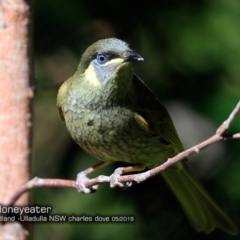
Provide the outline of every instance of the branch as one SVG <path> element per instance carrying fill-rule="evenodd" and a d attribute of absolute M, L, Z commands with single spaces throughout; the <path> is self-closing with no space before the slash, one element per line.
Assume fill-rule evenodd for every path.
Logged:
<path fill-rule="evenodd" d="M 240 111 L 240 100 L 234 109 L 229 116 L 227 120 L 225 120 L 217 130 L 216 133 L 217 134 L 221 135 L 224 134 L 227 129 L 231 126 L 233 122 L 236 118 Z"/>
<path fill-rule="evenodd" d="M 240 133 L 230 134 L 225 134 L 226 130 L 228 130 L 237 116 L 240 112 L 240 100 L 234 109 L 226 120 L 222 123 L 213 136 L 198 144 L 178 154 L 172 158 L 170 158 L 165 162 L 159 166 L 155 168 L 142 173 L 120 176 L 118 177 L 118 181 L 122 183 L 130 182 L 134 181 L 139 183 L 151 177 L 152 177 L 165 170 L 172 165 L 180 161 L 193 154 L 199 153 L 203 149 L 219 141 L 240 138 Z M 19 189 L 14 194 L 5 205 L 9 206 L 13 205 L 22 194 L 34 188 L 49 187 L 69 187 L 76 188 L 76 182 L 72 180 L 56 179 L 43 179 L 35 177 L 24 185 Z M 105 176 L 101 175 L 93 179 L 89 179 L 84 182 L 85 186 L 89 188 L 95 185 L 103 183 L 109 183 L 111 176 Z"/>

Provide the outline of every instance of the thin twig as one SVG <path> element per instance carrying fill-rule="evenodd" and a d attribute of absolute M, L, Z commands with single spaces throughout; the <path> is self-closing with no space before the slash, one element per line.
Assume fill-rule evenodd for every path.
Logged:
<path fill-rule="evenodd" d="M 8 206 L 10 206 L 14 204 L 22 194 L 23 194 L 31 189 L 35 188 L 48 187 L 69 187 L 75 188 L 75 181 L 71 180 L 57 179 L 44 179 L 36 177 L 35 177 L 29 181 L 24 185 L 19 188 L 14 194 L 8 202 L 3 205 Z"/>
<path fill-rule="evenodd" d="M 217 130 L 216 133 L 220 135 L 221 135 L 231 126 L 233 122 L 236 118 L 240 111 L 240 100 L 234 109 L 229 116 L 227 120 L 225 120 Z"/>
<path fill-rule="evenodd" d="M 142 173 L 120 176 L 118 177 L 118 181 L 122 183 L 130 182 L 134 181 L 139 183 L 149 178 L 154 176 L 162 171 L 166 170 L 167 168 L 176 163 L 191 155 L 199 152 L 203 149 L 219 141 L 240 138 L 240 133 L 230 134 L 225 134 L 226 130 L 229 128 L 240 112 L 240 100 L 234 109 L 226 120 L 222 123 L 213 136 L 198 144 L 184 151 L 169 159 L 165 162 L 159 166 L 155 168 Z M 48 179 L 34 178 L 28 182 L 15 192 L 12 197 L 5 205 L 9 206 L 14 204 L 19 197 L 24 193 L 29 190 L 34 188 L 47 187 L 67 187 L 76 188 L 76 182 L 72 180 L 56 179 Z M 110 183 L 110 177 L 101 175 L 93 179 L 85 180 L 84 185 L 88 188 L 98 184 L 105 183 Z"/>

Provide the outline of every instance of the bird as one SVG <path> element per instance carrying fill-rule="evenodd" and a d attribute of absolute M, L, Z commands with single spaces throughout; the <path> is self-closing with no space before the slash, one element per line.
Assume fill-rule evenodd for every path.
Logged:
<path fill-rule="evenodd" d="M 121 173 L 151 169 L 160 165 L 172 157 L 184 150 L 183 146 L 175 128 L 172 120 L 167 110 L 150 89 L 133 71 L 132 63 L 136 61 L 143 61 L 141 55 L 131 49 L 126 42 L 116 38 L 106 38 L 97 41 L 88 47 L 82 56 L 78 67 L 74 75 L 65 81 L 59 89 L 57 97 L 57 106 L 60 116 L 65 123 L 68 131 L 75 142 L 84 150 L 101 161 L 97 164 L 78 174 L 76 182 L 76 186 L 80 192 L 87 193 L 94 191 L 98 187 L 86 188 L 83 183 L 90 173 L 103 166 L 118 161 L 126 162 L 129 166 L 124 169 Z M 234 223 L 209 195 L 200 182 L 189 169 L 185 160 L 175 164 L 160 174 L 166 182 L 178 200 L 186 215 L 190 224 L 196 231 L 208 234 L 217 228 L 230 235 L 235 235 L 238 231 Z M 115 185 L 122 185 L 115 180 Z"/>

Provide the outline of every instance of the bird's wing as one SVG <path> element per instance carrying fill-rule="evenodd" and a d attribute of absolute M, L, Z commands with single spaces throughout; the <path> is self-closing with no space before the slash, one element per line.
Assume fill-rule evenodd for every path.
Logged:
<path fill-rule="evenodd" d="M 152 91 L 144 84 L 144 82 L 135 75 L 133 77 L 133 87 L 135 91 L 137 104 L 138 108 L 137 110 L 136 108 L 137 114 L 135 118 L 140 127 L 145 131 L 148 131 L 150 134 L 153 133 L 160 136 L 163 141 L 170 143 L 179 151 L 183 151 L 183 147 L 175 128 L 171 118 L 165 107 L 161 103 L 154 95 Z"/>
<path fill-rule="evenodd" d="M 62 109 L 59 105 L 57 108 L 58 108 L 59 115 L 62 120 L 65 121 L 64 115 L 62 111 Z"/>
<path fill-rule="evenodd" d="M 59 114 L 62 120 L 65 121 L 64 114 L 62 110 L 62 106 L 66 100 L 68 92 L 67 90 L 68 90 L 71 79 L 70 77 L 68 80 L 63 83 L 59 89 L 57 97 L 57 106 Z"/>

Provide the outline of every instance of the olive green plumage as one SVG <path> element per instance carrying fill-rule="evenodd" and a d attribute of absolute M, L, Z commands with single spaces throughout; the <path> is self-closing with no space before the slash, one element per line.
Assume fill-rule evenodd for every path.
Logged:
<path fill-rule="evenodd" d="M 77 72 L 62 85 L 58 93 L 57 104 L 61 118 L 65 121 L 68 130 L 74 140 L 85 150 L 97 158 L 105 162 L 122 161 L 129 163 L 130 165 L 139 164 L 152 169 L 184 149 L 172 121 L 167 111 L 150 90 L 133 72 L 131 62 L 135 60 L 143 60 L 140 55 L 132 51 L 126 43 L 114 38 L 97 41 L 86 50 L 81 59 Z M 198 231 L 208 233 L 218 228 L 230 234 L 236 234 L 237 230 L 235 226 L 225 213 L 215 203 L 206 192 L 184 162 L 180 162 L 161 174 L 173 191 L 183 208 L 192 226 Z"/>

